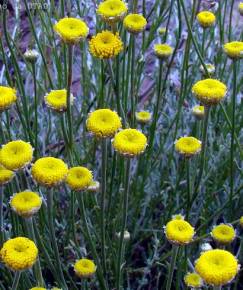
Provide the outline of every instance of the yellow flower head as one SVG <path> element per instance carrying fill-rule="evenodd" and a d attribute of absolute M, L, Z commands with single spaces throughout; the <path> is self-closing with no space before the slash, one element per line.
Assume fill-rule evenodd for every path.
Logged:
<path fill-rule="evenodd" d="M 66 177 L 68 172 L 68 168 L 66 164 L 60 159 L 52 157 L 44 157 L 39 159 L 33 164 L 31 172 L 33 177 L 36 181 L 38 183 L 44 186 L 51 187 L 55 186 L 63 182 Z"/>
<path fill-rule="evenodd" d="M 118 130 L 122 127 L 121 121 L 117 113 L 116 112 L 109 109 L 99 109 L 89 114 L 86 124 L 87 130 L 96 136 L 96 137 L 103 138 L 113 137 Z"/>
<path fill-rule="evenodd" d="M 125 29 L 131 33 L 135 33 L 135 34 L 143 31 L 144 30 L 145 30 L 147 23 L 147 21 L 142 15 L 138 14 L 130 14 L 126 16 L 123 21 L 123 26 L 124 24 Z"/>
<path fill-rule="evenodd" d="M 44 97 L 45 101 L 45 104 L 52 109 L 58 112 L 62 112 L 67 110 L 67 93 L 66 89 L 61 89 L 63 90 L 53 90 Z M 73 103 L 74 98 L 72 94 L 70 96 L 71 106 Z"/>
<path fill-rule="evenodd" d="M 118 33 L 114 34 L 112 32 L 105 30 L 92 37 L 92 38 L 89 43 L 89 49 L 91 54 L 96 57 L 102 59 L 107 59 L 112 58 L 119 54 L 123 49 L 123 44 L 121 39 L 120 38 Z"/>
<path fill-rule="evenodd" d="M 201 27 L 205 28 L 210 27 L 213 25 L 214 25 L 216 18 L 214 14 L 212 12 L 208 11 L 202 11 L 197 14 L 197 19 Z"/>
<path fill-rule="evenodd" d="M 243 227 L 243 216 L 241 216 L 239 222 L 240 226 Z"/>
<path fill-rule="evenodd" d="M 129 157 L 133 157 L 143 153 L 146 148 L 147 144 L 147 139 L 145 135 L 139 131 L 135 129 L 124 129 L 117 133 L 112 141 L 112 144 L 115 150 L 124 156 Z"/>
<path fill-rule="evenodd" d="M 159 34 L 161 35 L 165 34 L 166 30 L 166 27 L 160 27 L 158 30 Z"/>
<path fill-rule="evenodd" d="M 77 166 L 79 167 L 73 167 L 69 169 L 68 174 L 66 180 L 67 185 L 73 190 L 77 191 L 81 191 L 85 189 L 91 184 L 93 176 L 92 177 L 92 172 L 86 168 L 81 166 Z"/>
<path fill-rule="evenodd" d="M 12 88 L 4 86 L 0 86 L 0 112 L 1 112 L 9 108 L 12 104 L 16 102 L 17 98 L 16 94 L 16 90 Z"/>
<path fill-rule="evenodd" d="M 221 286 L 226 284 L 232 281 L 236 275 L 238 271 L 239 267 L 237 260 L 230 252 L 224 250 L 218 249 L 213 249 L 215 250 L 210 250 L 202 253 L 198 260 L 195 263 L 195 269 L 196 271 L 206 283 L 212 285 L 217 286 Z"/>
<path fill-rule="evenodd" d="M 238 6 L 239 13 L 243 16 L 243 2 L 240 2 Z"/>
<path fill-rule="evenodd" d="M 5 184 L 11 181 L 14 176 L 14 172 L 5 168 L 1 165 L 0 166 L 0 186 Z"/>
<path fill-rule="evenodd" d="M 208 106 L 217 104 L 225 97 L 227 92 L 227 88 L 226 85 L 219 81 L 218 80 L 209 78 L 204 80 L 199 81 L 193 85 L 192 90 L 192 92 L 199 101 L 203 104 Z"/>
<path fill-rule="evenodd" d="M 196 289 L 202 287 L 203 285 L 203 281 L 200 276 L 196 273 L 187 273 L 184 278 L 184 281 L 187 287 L 191 287 L 192 289 Z"/>
<path fill-rule="evenodd" d="M 181 137 L 177 140 L 175 142 L 175 150 L 186 157 L 190 157 L 200 152 L 201 150 L 201 141 L 193 137 L 189 137 L 185 136 L 186 137 Z"/>
<path fill-rule="evenodd" d="M 0 151 L 0 164 L 1 164 L 6 168 L 10 170 L 17 170 L 22 168 L 29 164 L 32 160 L 33 156 L 33 150 L 32 146 L 28 143 L 21 140 L 17 140 L 15 141 L 11 141 L 7 144 L 3 145 Z"/>
<path fill-rule="evenodd" d="M 40 287 L 34 287 L 29 290 L 48 290 L 46 288 Z"/>
<path fill-rule="evenodd" d="M 10 203 L 11 208 L 20 216 L 27 218 L 32 216 L 33 215 L 38 212 L 42 204 L 42 199 L 36 192 L 28 191 L 23 191 L 25 192 L 21 192 L 17 193 L 11 198 Z"/>
<path fill-rule="evenodd" d="M 164 227 L 166 237 L 171 243 L 181 245 L 187 244 L 191 242 L 195 233 L 194 229 L 187 221 L 180 219 L 173 219 L 166 224 L 165 229 Z"/>
<path fill-rule="evenodd" d="M 59 35 L 65 43 L 71 44 L 75 44 L 81 40 L 81 39 L 86 38 L 89 32 L 89 28 L 87 26 L 85 22 L 77 18 L 65 17 L 57 22 L 54 26 L 54 29 Z"/>
<path fill-rule="evenodd" d="M 77 276 L 81 278 L 87 278 L 91 277 L 95 274 L 96 270 L 96 266 L 92 260 L 83 258 L 79 260 L 74 264 L 74 270 Z"/>
<path fill-rule="evenodd" d="M 144 124 L 148 123 L 149 122 L 150 122 L 152 116 L 150 112 L 146 111 L 139 111 L 141 112 L 136 112 L 135 115 L 137 122 Z"/>
<path fill-rule="evenodd" d="M 155 44 L 154 47 L 154 51 L 157 57 L 163 59 L 165 59 L 169 57 L 173 53 L 173 49 L 170 45 L 166 44 Z"/>
<path fill-rule="evenodd" d="M 205 110 L 204 111 L 204 106 L 196 105 L 192 108 L 192 113 L 196 118 L 200 120 L 204 118 Z"/>
<path fill-rule="evenodd" d="M 127 5 L 124 1 L 120 0 L 107 0 L 100 3 L 97 10 L 97 14 L 101 16 L 102 19 L 106 22 L 110 24 L 117 22 L 123 19 L 127 12 L 128 8 L 127 9 Z"/>
<path fill-rule="evenodd" d="M 215 67 L 214 65 L 210 63 L 206 63 L 205 65 L 207 69 L 207 72 L 205 70 L 203 66 L 204 65 L 200 65 L 200 66 L 199 68 L 201 73 L 205 76 L 207 76 L 207 73 L 211 76 L 212 75 L 215 73 Z"/>
<path fill-rule="evenodd" d="M 212 238 L 217 242 L 221 244 L 230 244 L 235 238 L 236 234 L 234 229 L 232 225 L 230 224 L 221 224 L 214 227 L 211 233 Z"/>
<path fill-rule="evenodd" d="M 36 261 L 38 254 L 38 250 L 34 242 L 31 240 L 27 238 L 23 237 L 15 237 L 17 238 L 10 239 L 4 243 L 2 248 L 0 252 L 0 255 L 1 259 L 7 267 L 15 271 L 20 271 L 31 268 Z"/>
<path fill-rule="evenodd" d="M 87 191 L 92 192 L 98 192 L 100 188 L 100 184 L 99 181 L 92 180 L 90 184 L 87 189 Z"/>
<path fill-rule="evenodd" d="M 241 41 L 235 41 L 227 43 L 224 46 L 224 50 L 225 52 L 230 58 L 235 59 L 243 58 L 243 42 Z"/>

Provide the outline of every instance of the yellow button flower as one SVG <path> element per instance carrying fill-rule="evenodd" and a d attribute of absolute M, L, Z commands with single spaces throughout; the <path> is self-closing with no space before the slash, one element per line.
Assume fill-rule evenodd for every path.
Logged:
<path fill-rule="evenodd" d="M 0 255 L 1 259 L 7 267 L 15 271 L 21 271 L 26 269 L 31 268 L 36 261 L 38 254 L 38 250 L 34 242 L 31 240 L 27 238 L 23 237 L 18 237 L 16 238 L 10 239 L 4 243 L 2 248 L 0 252 Z"/>
<path fill-rule="evenodd" d="M 164 227 L 166 237 L 171 243 L 181 245 L 187 244 L 191 242 L 195 233 L 194 229 L 187 221 L 180 219 L 173 219 L 166 224 L 165 229 Z"/>
<path fill-rule="evenodd" d="M 152 116 L 150 112 L 146 111 L 139 111 L 141 112 L 136 112 L 135 115 L 137 122 L 144 124 L 148 123 L 149 122 L 150 122 Z"/>
<path fill-rule="evenodd" d="M 236 234 L 234 229 L 232 225 L 230 224 L 221 224 L 214 227 L 211 233 L 212 238 L 217 242 L 221 244 L 230 244 L 235 238 Z"/>
<path fill-rule="evenodd" d="M 14 172 L 5 168 L 4 167 L 0 165 L 0 186 L 5 184 L 11 181 L 14 176 Z"/>
<path fill-rule="evenodd" d="M 184 278 L 184 281 L 187 287 L 191 287 L 193 289 L 201 288 L 203 285 L 203 281 L 200 276 L 196 273 L 187 273 Z"/>
<path fill-rule="evenodd" d="M 74 270 L 77 276 L 81 278 L 87 278 L 91 277 L 95 274 L 96 270 L 96 266 L 92 260 L 83 258 L 79 260 L 74 264 Z"/>
<path fill-rule="evenodd" d="M 52 157 L 44 157 L 39 159 L 33 164 L 31 172 L 33 177 L 36 181 L 38 183 L 44 186 L 51 187 L 55 186 L 63 182 L 66 177 L 68 172 L 68 168 L 66 164 L 60 159 Z"/>
<path fill-rule="evenodd" d="M 118 33 L 114 34 L 111 32 L 107 30 L 105 30 L 92 37 L 92 38 L 89 43 L 89 49 L 91 54 L 95 57 L 102 59 L 107 59 L 112 58 L 119 54 L 123 49 L 123 44 L 121 39 L 120 38 Z"/>
<path fill-rule="evenodd" d="M 144 30 L 145 30 L 147 23 L 147 21 L 142 15 L 138 14 L 130 14 L 126 16 L 123 21 L 123 26 L 124 24 L 125 29 L 131 33 L 135 33 L 135 34 L 143 31 Z"/>
<path fill-rule="evenodd" d="M 17 170 L 22 168 L 29 164 L 32 160 L 33 156 L 33 150 L 32 146 L 28 143 L 21 140 L 17 140 L 15 141 L 11 141 L 7 144 L 3 145 L 0 151 L 0 164 L 1 164 L 6 168 L 10 170 Z"/>
<path fill-rule="evenodd" d="M 200 120 L 204 118 L 205 113 L 204 106 L 196 105 L 192 108 L 192 113 L 196 118 Z"/>
<path fill-rule="evenodd" d="M 193 85 L 192 90 L 192 92 L 195 96 L 202 104 L 210 106 L 211 105 L 215 105 L 219 103 L 226 95 L 227 91 L 227 89 L 226 85 L 219 81 L 218 80 L 209 78 L 204 80 L 199 81 Z"/>
<path fill-rule="evenodd" d="M 241 41 L 235 41 L 227 43 L 224 45 L 224 49 L 225 53 L 231 58 L 234 59 L 243 58 L 243 42 Z"/>
<path fill-rule="evenodd" d="M 113 140 L 112 139 L 112 144 L 115 150 L 121 154 L 127 157 L 134 157 L 142 153 L 143 153 L 146 148 L 147 144 L 147 139 L 145 135 L 139 131 L 135 129 L 124 129 L 116 134 Z"/>
<path fill-rule="evenodd" d="M 11 208 L 20 216 L 27 218 L 32 216 L 33 215 L 38 212 L 42 204 L 42 199 L 36 192 L 28 191 L 23 191 L 25 192 L 21 192 L 17 193 L 11 198 L 10 203 Z"/>
<path fill-rule="evenodd" d="M 120 118 L 116 112 L 109 109 L 99 109 L 89 114 L 86 124 L 87 130 L 96 136 L 96 137 L 103 138 L 113 137 L 115 134 L 122 126 Z"/>
<path fill-rule="evenodd" d="M 93 176 L 92 177 L 92 172 L 86 168 L 81 166 L 77 166 L 79 167 L 73 167 L 69 169 L 68 174 L 66 180 L 67 185 L 73 190 L 77 191 L 81 191 L 85 189 L 91 184 Z"/>
<path fill-rule="evenodd" d="M 166 27 L 160 27 L 158 30 L 158 31 L 160 35 L 164 35 L 166 31 Z"/>
<path fill-rule="evenodd" d="M 173 51 L 173 49 L 170 45 L 166 44 L 155 44 L 154 47 L 154 52 L 158 58 L 165 59 L 172 55 Z"/>
<path fill-rule="evenodd" d="M 9 108 L 12 104 L 16 102 L 17 98 L 16 94 L 16 90 L 12 88 L 4 86 L 0 86 L 0 112 L 1 112 Z"/>
<path fill-rule="evenodd" d="M 243 2 L 240 2 L 238 6 L 239 13 L 242 15 L 243 15 Z"/>
<path fill-rule="evenodd" d="M 58 112 L 62 112 L 67 110 L 67 90 L 65 89 L 61 89 L 63 90 L 53 90 L 44 97 L 45 101 L 45 104 L 52 109 Z M 74 98 L 72 94 L 70 96 L 71 106 L 73 103 Z"/>
<path fill-rule="evenodd" d="M 218 249 L 213 249 L 215 250 L 210 250 L 202 253 L 198 260 L 195 263 L 195 269 L 196 271 L 206 283 L 212 285 L 217 286 L 221 286 L 226 284 L 232 281 L 236 275 L 238 271 L 239 267 L 237 260 L 230 252 L 224 250 Z"/>
<path fill-rule="evenodd" d="M 127 5 L 124 1 L 120 0 L 107 0 L 100 3 L 97 10 L 97 14 L 101 16 L 102 19 L 106 22 L 110 24 L 117 22 L 123 19 L 127 12 L 128 8 L 127 9 Z"/>
<path fill-rule="evenodd" d="M 192 137 L 184 136 L 186 137 L 181 137 L 177 140 L 175 142 L 175 150 L 186 157 L 190 157 L 200 152 L 201 150 L 201 141 L 193 137 Z"/>
<path fill-rule="evenodd" d="M 216 19 L 215 15 L 212 12 L 208 11 L 202 11 L 197 14 L 197 19 L 201 27 L 205 28 L 210 27 L 215 24 Z"/>
<path fill-rule="evenodd" d="M 56 32 L 57 32 L 64 42 L 68 43 L 69 44 L 75 44 L 81 40 L 81 39 L 86 38 L 89 32 L 89 28 L 87 26 L 85 22 L 77 18 L 65 17 L 57 22 L 54 26 L 55 33 Z"/>

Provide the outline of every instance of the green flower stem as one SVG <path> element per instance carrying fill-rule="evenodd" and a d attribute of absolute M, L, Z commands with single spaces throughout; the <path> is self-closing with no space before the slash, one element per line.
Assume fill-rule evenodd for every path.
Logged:
<path fill-rule="evenodd" d="M 231 138 L 230 158 L 230 211 L 233 216 L 233 202 L 234 184 L 234 145 L 235 125 L 235 116 L 236 104 L 236 100 L 237 72 L 237 67 L 235 59 L 233 62 L 233 87 L 232 106 L 232 119 Z"/>
<path fill-rule="evenodd" d="M 54 207 L 53 196 L 53 189 L 49 189 L 47 193 L 47 203 L 48 221 L 50 229 L 50 237 L 54 252 L 56 263 L 57 268 L 62 282 L 62 287 L 66 290 L 68 289 L 67 285 L 65 281 L 63 273 L 60 259 L 59 252 L 57 244 L 57 240 L 55 234 L 54 219 L 54 215 L 53 211 Z"/>
<path fill-rule="evenodd" d="M 126 161 L 126 165 L 125 174 L 126 174 L 125 179 L 125 187 L 124 185 L 125 191 L 124 189 L 123 204 L 122 221 L 121 228 L 119 242 L 118 255 L 117 262 L 117 266 L 116 289 L 119 290 L 120 288 L 120 282 L 122 274 L 122 261 L 124 253 L 124 232 L 126 228 L 127 221 L 128 207 L 129 185 L 130 181 L 130 163 L 131 161 L 129 157 Z"/>
<path fill-rule="evenodd" d="M 105 230 L 106 226 L 105 221 L 105 209 L 106 193 L 106 189 L 107 169 L 107 141 L 106 139 L 102 139 L 102 145 L 101 143 L 102 149 L 102 163 L 101 167 L 102 174 L 101 193 L 101 239 L 101 244 L 102 260 L 102 264 L 104 271 L 105 274 L 106 272 L 106 255 L 105 250 L 106 246 L 105 237 Z"/>
<path fill-rule="evenodd" d="M 172 281 L 173 277 L 174 269 L 175 271 L 176 260 L 179 248 L 180 247 L 176 245 L 172 245 L 172 253 L 170 266 L 166 285 L 166 290 L 171 290 Z M 162 290 L 162 288 L 160 289 Z"/>
<path fill-rule="evenodd" d="M 191 191 L 190 174 L 190 158 L 186 158 L 185 163 L 186 161 L 186 172 L 187 188 L 187 202 L 186 219 L 188 220 L 190 210 L 191 196 Z"/>
<path fill-rule="evenodd" d="M 81 217 L 82 220 L 84 224 L 85 231 L 87 238 L 89 247 L 91 248 L 91 252 L 97 266 L 97 275 L 101 289 L 101 290 L 105 289 L 109 289 L 106 286 L 106 282 L 105 282 L 101 264 L 99 260 L 99 256 L 98 255 L 95 247 L 94 240 L 91 235 L 88 224 L 87 220 L 85 207 L 84 202 L 83 193 L 80 193 L 76 195 L 79 202 Z"/>
<path fill-rule="evenodd" d="M 11 290 L 18 290 L 18 286 L 21 274 L 21 271 L 16 271 L 14 277 L 14 279 Z"/>
<path fill-rule="evenodd" d="M 72 151 L 73 145 L 73 133 L 72 114 L 71 95 L 72 77 L 73 59 L 74 46 L 72 45 L 68 45 L 68 69 L 67 88 L 67 116 L 68 126 L 69 144 L 69 148 L 70 156 Z"/>
<path fill-rule="evenodd" d="M 32 71 L 33 75 L 34 91 L 34 115 L 35 119 L 34 124 L 34 141 L 35 143 L 34 150 L 35 148 L 34 153 L 35 157 L 37 158 L 38 154 L 38 106 L 37 89 L 36 72 L 35 62 L 32 62 Z"/>
<path fill-rule="evenodd" d="M 214 286 L 213 289 L 216 290 L 221 290 L 223 288 L 220 286 Z"/>
<path fill-rule="evenodd" d="M 130 95 L 131 103 L 131 127 L 132 129 L 135 125 L 135 106 L 136 106 L 135 102 L 136 98 L 135 93 L 135 47 L 135 36 L 134 34 L 130 34 L 130 45 L 132 50 L 131 59 L 131 71 L 132 73 L 130 74 L 131 80 L 130 79 L 131 85 Z"/>
<path fill-rule="evenodd" d="M 39 257 L 38 257 L 36 262 L 33 267 L 34 267 L 34 271 L 36 276 L 36 279 L 38 283 L 38 286 L 45 287 L 45 285 L 42 274 L 41 268 L 40 261 Z M 30 218 L 26 218 L 25 220 L 28 231 L 28 234 L 31 239 L 36 243 L 36 239 L 34 231 L 33 222 L 33 220 L 31 216 Z"/>
<path fill-rule="evenodd" d="M 202 57 L 204 57 L 205 48 L 205 44 L 206 32 L 205 28 L 203 28 L 202 40 L 202 44 L 201 51 Z"/>
<path fill-rule="evenodd" d="M 0 248 L 1 248 L 4 241 L 4 224 L 3 213 L 3 209 L 4 193 L 4 187 L 0 185 Z"/>

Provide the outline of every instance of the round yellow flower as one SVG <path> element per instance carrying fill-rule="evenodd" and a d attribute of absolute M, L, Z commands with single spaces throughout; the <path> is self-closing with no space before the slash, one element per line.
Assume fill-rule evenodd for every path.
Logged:
<path fill-rule="evenodd" d="M 105 30 L 92 37 L 92 38 L 89 43 L 89 49 L 91 54 L 96 57 L 102 59 L 107 59 L 112 58 L 119 54 L 123 49 L 123 44 L 121 39 L 120 38 L 118 33 L 114 34 L 112 32 Z"/>
<path fill-rule="evenodd" d="M 138 14 L 130 14 L 126 16 L 123 21 L 123 24 L 126 30 L 127 30 L 131 33 L 135 33 L 135 34 L 143 31 L 144 30 L 145 30 L 147 23 L 147 21 L 142 15 Z"/>
<path fill-rule="evenodd" d="M 239 13 L 243 16 L 243 2 L 240 2 L 238 6 Z"/>
<path fill-rule="evenodd" d="M 97 14 L 101 16 L 102 19 L 106 22 L 110 24 L 117 22 L 123 19 L 127 12 L 128 8 L 127 9 L 127 5 L 124 1 L 120 0 L 107 0 L 100 3 L 97 10 Z"/>
<path fill-rule="evenodd" d="M 186 137 L 181 137 L 177 140 L 175 142 L 175 150 L 186 157 L 190 157 L 200 152 L 201 150 L 201 141 L 193 137 L 189 137 L 185 136 Z"/>
<path fill-rule="evenodd" d="M 159 34 L 161 35 L 165 34 L 166 30 L 166 27 L 160 27 L 158 30 Z"/>
<path fill-rule="evenodd" d="M 29 290 L 48 290 L 46 288 L 40 287 L 34 287 Z"/>
<path fill-rule="evenodd" d="M 27 238 L 23 237 L 15 237 L 17 238 L 10 239 L 4 243 L 2 248 L 0 252 L 0 255 L 1 259 L 7 267 L 15 271 L 20 271 L 31 268 L 36 261 L 38 254 L 38 250 L 34 242 L 31 240 Z"/>
<path fill-rule="evenodd" d="M 87 191 L 92 192 L 98 192 L 100 188 L 100 184 L 99 181 L 92 180 L 90 184 L 87 189 Z"/>
<path fill-rule="evenodd" d="M 33 177 L 36 181 L 38 183 L 44 186 L 51 187 L 55 186 L 63 182 L 66 177 L 68 172 L 68 168 L 66 164 L 60 159 L 52 157 L 44 157 L 39 159 L 33 164 L 31 172 Z"/>
<path fill-rule="evenodd" d="M 231 58 L 234 59 L 243 58 L 243 42 L 241 41 L 235 41 L 227 43 L 224 45 L 224 49 L 225 53 Z"/>
<path fill-rule="evenodd" d="M 32 146 L 28 143 L 21 140 L 17 140 L 15 141 L 11 141 L 4 145 L 2 147 L 0 151 L 0 164 L 1 164 L 6 168 L 10 170 L 17 170 L 22 168 L 29 164 L 32 160 L 33 156 L 33 150 Z"/>
<path fill-rule="evenodd" d="M 173 49 L 170 45 L 166 44 L 155 44 L 154 47 L 154 51 L 157 57 L 160 58 L 165 59 L 169 57 L 173 53 Z"/>
<path fill-rule="evenodd" d="M 241 227 L 243 227 L 243 216 L 241 216 L 239 222 Z"/>
<path fill-rule="evenodd" d="M 210 27 L 215 24 L 216 19 L 215 15 L 212 12 L 208 11 L 202 11 L 197 14 L 197 19 L 201 27 L 205 28 Z"/>
<path fill-rule="evenodd" d="M 63 90 L 53 90 L 44 97 L 45 101 L 45 104 L 52 109 L 58 112 L 62 112 L 67 110 L 67 93 L 66 89 L 61 89 Z M 74 98 L 72 94 L 70 96 L 71 106 L 73 103 Z"/>
<path fill-rule="evenodd" d="M 117 113 L 116 112 L 109 109 L 99 109 L 89 114 L 86 124 L 87 130 L 96 136 L 96 137 L 103 138 L 113 137 L 118 130 L 122 127 L 121 121 Z"/>
<path fill-rule="evenodd" d="M 14 172 L 5 168 L 1 165 L 0 166 L 0 186 L 5 184 L 11 181 L 14 176 Z"/>
<path fill-rule="evenodd" d="M 171 243 L 181 245 L 187 244 L 191 242 L 195 233 L 194 229 L 187 221 L 180 219 L 173 219 L 166 224 L 165 229 L 165 233 L 166 237 Z"/>
<path fill-rule="evenodd" d="M 139 131 L 135 129 L 124 129 L 116 134 L 113 140 L 112 139 L 112 144 L 115 150 L 119 152 L 121 154 L 128 157 L 133 157 L 142 153 L 143 153 L 146 148 L 147 144 L 147 139 L 145 135 Z"/>
<path fill-rule="evenodd" d="M 199 68 L 201 73 L 205 76 L 207 76 L 207 73 L 210 75 L 213 75 L 215 72 L 215 67 L 214 65 L 210 63 L 206 63 L 205 65 L 207 69 L 207 72 L 205 70 L 203 66 L 204 65 L 200 65 L 200 66 Z"/>
<path fill-rule="evenodd" d="M 192 108 L 192 113 L 196 118 L 200 120 L 204 118 L 205 110 L 204 111 L 204 106 L 197 105 Z"/>
<path fill-rule="evenodd" d="M 16 90 L 12 88 L 4 86 L 0 86 L 0 112 L 1 112 L 9 108 L 12 104 L 16 102 L 17 98 L 16 94 Z"/>
<path fill-rule="evenodd" d="M 232 225 L 230 224 L 221 224 L 214 227 L 211 233 L 212 238 L 216 241 L 221 244 L 230 244 L 235 238 L 236 234 L 234 229 Z"/>
<path fill-rule="evenodd" d="M 85 22 L 77 18 L 65 17 L 57 22 L 54 26 L 54 30 L 59 34 L 63 41 L 69 44 L 74 44 L 80 41 L 81 39 L 86 38 L 89 32 L 89 28 L 87 26 Z"/>
<path fill-rule="evenodd" d="M 203 281 L 200 276 L 196 273 L 187 273 L 184 278 L 184 281 L 187 287 L 190 287 L 194 289 L 199 288 L 203 286 Z"/>
<path fill-rule="evenodd" d="M 92 177 L 92 172 L 86 168 L 81 166 L 77 166 L 79 167 L 73 167 L 69 169 L 68 174 L 66 180 L 67 185 L 73 190 L 77 191 L 81 191 L 85 189 L 91 184 L 93 176 Z"/>
<path fill-rule="evenodd" d="M 10 203 L 11 208 L 20 216 L 27 218 L 32 216 L 33 215 L 38 212 L 42 204 L 42 199 L 36 192 L 28 191 L 23 191 L 25 192 L 21 192 L 17 193 L 11 198 Z"/>
<path fill-rule="evenodd" d="M 92 260 L 83 258 L 79 260 L 74 264 L 74 270 L 77 276 L 81 278 L 88 278 L 94 275 L 96 271 L 96 266 Z"/>
<path fill-rule="evenodd" d="M 193 85 L 192 90 L 192 92 L 195 96 L 202 104 L 207 105 L 215 105 L 219 103 L 226 95 L 227 91 L 227 89 L 226 85 L 219 81 L 215 79 L 209 79 L 211 78 L 199 81 Z"/>
<path fill-rule="evenodd" d="M 136 112 L 135 115 L 137 122 L 144 124 L 148 123 L 149 122 L 150 122 L 152 116 L 150 112 L 146 111 L 139 111 L 141 112 Z"/>
<path fill-rule="evenodd" d="M 206 283 L 212 285 L 217 286 L 221 286 L 226 284 L 232 281 L 236 275 L 238 271 L 239 267 L 237 260 L 230 252 L 224 250 L 218 249 L 213 249 L 215 250 L 210 250 L 202 253 L 198 260 L 195 263 L 195 269 L 196 271 Z"/>

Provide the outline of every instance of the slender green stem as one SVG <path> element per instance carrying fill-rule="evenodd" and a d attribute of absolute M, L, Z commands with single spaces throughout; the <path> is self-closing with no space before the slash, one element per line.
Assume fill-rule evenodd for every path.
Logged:
<path fill-rule="evenodd" d="M 213 290 L 221 290 L 223 288 L 220 286 L 215 286 L 214 285 Z"/>
<path fill-rule="evenodd" d="M 54 252 L 56 263 L 57 268 L 62 282 L 62 288 L 63 286 L 65 290 L 69 289 L 68 288 L 65 281 L 63 273 L 60 259 L 59 252 L 57 244 L 57 240 L 55 234 L 54 219 L 54 215 L 53 211 L 54 207 L 53 194 L 53 189 L 50 189 L 47 193 L 47 205 L 48 217 L 48 221 L 50 229 L 50 237 Z"/>
<path fill-rule="evenodd" d="M 4 193 L 4 187 L 2 186 L 0 186 L 0 248 L 1 248 L 4 241 L 4 224 L 3 213 L 3 209 Z"/>
<path fill-rule="evenodd" d="M 175 271 L 176 260 L 179 248 L 180 247 L 176 245 L 172 245 L 172 253 L 170 266 L 166 285 L 166 290 L 171 290 L 172 281 L 173 277 L 174 269 Z M 162 290 L 162 288 L 160 289 Z"/>
<path fill-rule="evenodd" d="M 104 139 L 102 141 L 101 147 L 102 145 L 102 169 L 101 167 L 102 172 L 102 176 L 101 193 L 101 237 L 102 235 L 101 242 L 102 261 L 102 265 L 104 269 L 104 273 L 106 273 L 106 255 L 105 250 L 106 246 L 105 237 L 105 230 L 106 226 L 105 217 L 105 206 L 106 196 L 106 192 L 107 164 L 107 141 L 108 140 Z"/>
<path fill-rule="evenodd" d="M 130 43 L 132 51 L 131 60 L 131 71 L 132 73 L 130 74 L 131 78 L 131 88 L 130 92 L 131 106 L 131 127 L 133 128 L 135 124 L 135 106 L 136 106 L 135 102 L 136 98 L 135 93 L 135 56 L 135 36 L 136 35 L 132 34 L 130 36 Z"/>
<path fill-rule="evenodd" d="M 202 57 L 204 57 L 205 47 L 205 42 L 206 34 L 206 30 L 207 29 L 203 28 L 202 43 L 201 51 Z"/>
<path fill-rule="evenodd" d="M 36 72 L 35 62 L 32 62 L 32 71 L 33 75 L 34 91 L 34 115 L 35 119 L 34 124 L 35 139 L 34 137 L 35 146 L 35 150 L 34 153 L 36 158 L 38 155 L 38 106 L 37 89 Z"/>
<path fill-rule="evenodd" d="M 235 125 L 235 118 L 236 96 L 237 76 L 237 67 L 235 59 L 233 62 L 233 87 L 232 106 L 232 119 L 231 138 L 230 158 L 230 211 L 232 215 L 233 213 L 233 203 L 234 183 L 234 145 Z"/>
<path fill-rule="evenodd" d="M 45 285 L 42 274 L 40 262 L 40 260 L 38 256 L 36 263 L 34 265 L 34 270 L 36 277 L 37 283 L 38 281 L 38 286 L 45 287 Z M 36 243 L 36 239 L 34 231 L 33 223 L 33 219 L 31 216 L 30 218 L 26 218 L 25 220 L 28 231 L 28 233 L 31 239 Z"/>
<path fill-rule="evenodd" d="M 191 197 L 191 192 L 190 175 L 190 158 L 186 158 L 186 171 L 187 187 L 187 205 L 186 218 L 188 221 L 190 209 Z"/>
<path fill-rule="evenodd" d="M 116 289 L 119 290 L 120 288 L 120 282 L 122 274 L 122 261 L 123 257 L 124 237 L 124 232 L 126 228 L 127 221 L 128 207 L 129 185 L 130 181 L 130 163 L 131 161 L 129 157 L 126 161 L 126 165 L 125 174 L 126 174 L 125 179 L 125 187 L 123 199 L 123 204 L 122 221 L 120 235 L 118 252 L 117 265 L 117 272 L 116 285 Z"/>
<path fill-rule="evenodd" d="M 14 279 L 11 290 L 18 290 L 18 286 L 21 274 L 21 271 L 16 271 L 14 277 Z"/>

